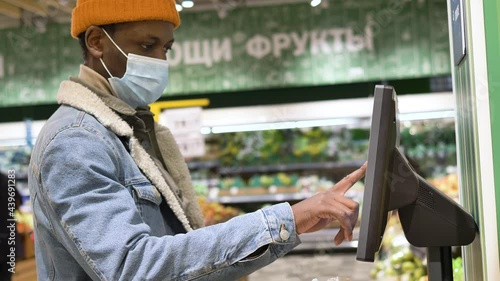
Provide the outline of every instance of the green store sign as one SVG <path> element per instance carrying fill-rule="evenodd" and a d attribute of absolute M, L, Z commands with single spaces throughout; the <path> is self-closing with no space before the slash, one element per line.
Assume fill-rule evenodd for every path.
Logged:
<path fill-rule="evenodd" d="M 198 93 L 211 93 L 277 87 L 306 86 L 444 75 L 451 74 L 446 1 L 428 0 L 410 0 L 366 1 L 329 1 L 328 7 L 312 7 L 307 4 L 293 4 L 277 6 L 253 7 L 229 10 L 222 19 L 216 11 L 193 13 L 182 13 L 182 23 L 175 35 L 176 39 L 173 49 L 169 54 L 170 70 L 170 82 L 165 95 L 184 95 Z M 32 27 L 25 27 L 0 31 L 0 106 L 8 106 L 38 103 L 54 103 L 59 83 L 71 75 L 77 75 L 81 57 L 78 43 L 69 36 L 69 25 L 49 25 L 43 30 Z"/>

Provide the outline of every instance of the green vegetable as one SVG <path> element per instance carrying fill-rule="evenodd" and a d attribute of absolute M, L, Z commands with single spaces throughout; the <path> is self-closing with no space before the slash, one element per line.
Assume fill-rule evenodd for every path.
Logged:
<path fill-rule="evenodd" d="M 403 261 L 401 268 L 403 273 L 407 273 L 412 272 L 416 269 L 416 267 L 414 263 L 410 261 L 405 261 L 404 263 Z"/>
<path fill-rule="evenodd" d="M 459 257 L 455 259 L 454 259 L 452 263 L 454 281 L 464 281 L 464 272 L 463 268 L 462 259 L 463 258 Z"/>
<path fill-rule="evenodd" d="M 417 268 L 414 272 L 413 274 L 415 278 L 415 279 L 419 280 L 418 279 L 426 275 L 425 273 L 425 269 L 423 268 Z"/>

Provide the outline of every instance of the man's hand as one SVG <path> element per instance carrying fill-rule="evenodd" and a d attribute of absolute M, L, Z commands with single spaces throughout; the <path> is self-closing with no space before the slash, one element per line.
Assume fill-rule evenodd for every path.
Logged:
<path fill-rule="evenodd" d="M 358 181 L 364 177 L 366 170 L 367 162 L 361 167 L 345 177 L 334 186 L 328 190 L 317 194 L 292 206 L 292 209 L 296 224 L 296 230 L 298 234 L 317 231 L 323 228 L 334 220 L 340 221 L 341 228 L 334 240 L 335 244 L 338 245 L 345 239 L 352 240 L 352 232 L 358 220 L 359 204 L 343 195 Z"/>

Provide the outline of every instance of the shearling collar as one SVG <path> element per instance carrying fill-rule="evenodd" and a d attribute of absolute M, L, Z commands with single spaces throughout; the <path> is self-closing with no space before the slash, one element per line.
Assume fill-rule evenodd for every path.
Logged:
<path fill-rule="evenodd" d="M 183 160 L 179 150 L 174 141 L 170 139 L 170 134 L 163 134 L 161 141 L 165 142 L 167 147 L 162 147 L 162 154 L 166 160 L 174 169 L 172 176 L 177 183 L 179 187 L 191 203 L 189 208 L 184 210 L 163 177 L 159 169 L 154 163 L 150 156 L 143 148 L 138 141 L 133 135 L 133 129 L 117 114 L 104 103 L 97 95 L 87 88 L 78 83 L 70 81 L 64 81 L 61 84 L 57 97 L 58 103 L 68 105 L 93 115 L 101 124 L 109 129 L 119 136 L 129 138 L 131 155 L 135 162 L 155 187 L 159 190 L 174 213 L 187 231 L 203 226 L 201 214 L 190 180 L 189 172 L 187 166 Z M 158 131 L 169 131 L 166 127 L 159 126 Z M 164 155 L 168 152 L 171 155 Z"/>
<path fill-rule="evenodd" d="M 92 69 L 82 64 L 80 67 L 80 71 L 78 77 L 71 77 L 70 80 L 79 83 L 83 85 L 89 89 L 103 101 L 108 107 L 122 115 L 131 116 L 136 115 L 136 110 L 131 107 L 126 103 L 120 99 L 118 97 L 111 87 L 108 81 L 102 76 L 98 73 Z"/>

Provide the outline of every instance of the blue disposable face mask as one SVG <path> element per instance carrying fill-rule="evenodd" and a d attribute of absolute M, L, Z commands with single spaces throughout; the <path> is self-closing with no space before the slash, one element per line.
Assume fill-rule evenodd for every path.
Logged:
<path fill-rule="evenodd" d="M 146 106 L 154 102 L 160 98 L 168 83 L 168 64 L 166 60 L 157 59 L 133 54 L 125 54 L 121 49 L 103 28 L 103 31 L 120 52 L 127 58 L 126 72 L 122 78 L 113 77 L 101 58 L 100 60 L 110 77 L 108 80 L 112 88 L 119 98 L 135 109 L 140 106 Z"/>

